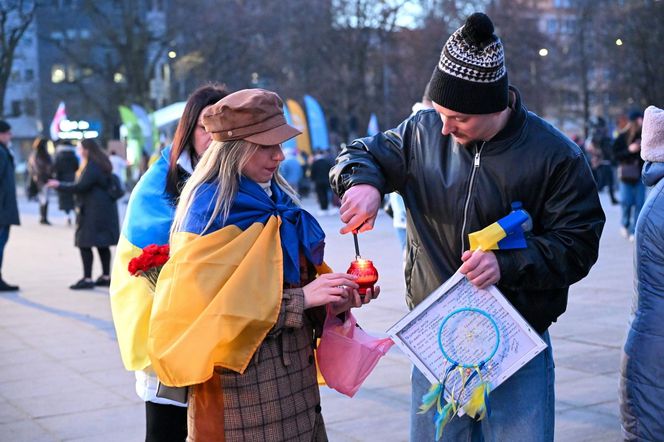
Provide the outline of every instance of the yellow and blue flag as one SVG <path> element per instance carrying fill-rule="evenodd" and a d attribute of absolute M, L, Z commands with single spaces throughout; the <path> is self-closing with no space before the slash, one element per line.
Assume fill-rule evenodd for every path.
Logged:
<path fill-rule="evenodd" d="M 520 202 L 514 202 L 512 205 L 512 212 L 496 222 L 481 230 L 469 234 L 470 250 L 493 250 L 518 249 L 527 247 L 525 236 L 525 231 L 530 230 L 530 226 L 531 220 L 529 215 L 522 207 Z"/>
<path fill-rule="evenodd" d="M 140 370 L 150 365 L 147 349 L 147 340 L 150 312 L 152 308 L 153 293 L 146 279 L 133 276 L 128 272 L 128 264 L 131 259 L 141 254 L 143 248 L 150 244 L 167 245 L 175 208 L 171 197 L 165 190 L 169 161 L 170 147 L 162 151 L 159 159 L 147 171 L 132 191 L 127 208 L 113 266 L 110 290 L 110 299 L 113 319 L 121 355 L 124 365 L 128 370 Z"/>
<path fill-rule="evenodd" d="M 243 177 L 228 219 L 223 220 L 221 214 L 215 217 L 210 227 L 205 230 L 213 211 L 218 185 L 214 183 L 204 184 L 198 189 L 182 230 L 173 235 L 171 246 L 171 257 L 162 270 L 158 281 L 150 323 L 149 348 L 152 365 L 160 380 L 167 385 L 182 386 L 204 382 L 211 377 L 215 366 L 221 366 L 241 373 L 245 370 L 253 355 L 277 320 L 280 310 L 284 282 L 300 284 L 300 250 L 313 265 L 319 266 L 323 263 L 324 234 L 320 226 L 310 214 L 300 208 L 273 182 L 271 197 L 255 182 Z"/>

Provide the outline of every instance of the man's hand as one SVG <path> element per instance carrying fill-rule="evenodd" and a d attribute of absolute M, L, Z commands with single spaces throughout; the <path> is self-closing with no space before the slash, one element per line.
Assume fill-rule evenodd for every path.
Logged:
<path fill-rule="evenodd" d="M 460 273 L 464 274 L 471 283 L 480 289 L 484 289 L 490 285 L 497 283 L 501 278 L 500 269 L 495 254 L 490 251 L 474 250 L 476 251 L 465 251 L 461 258 L 464 263 L 459 269 Z"/>
<path fill-rule="evenodd" d="M 345 192 L 340 209 L 340 215 L 341 221 L 346 225 L 339 231 L 342 235 L 356 230 L 360 232 L 371 230 L 374 224 L 381 201 L 380 193 L 375 187 L 365 184 L 360 184 L 350 188 Z"/>

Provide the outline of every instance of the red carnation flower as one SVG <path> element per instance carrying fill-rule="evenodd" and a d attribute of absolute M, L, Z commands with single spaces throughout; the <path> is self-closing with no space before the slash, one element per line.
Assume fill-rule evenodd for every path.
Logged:
<path fill-rule="evenodd" d="M 130 260 L 128 267 L 129 273 L 133 276 L 144 276 L 148 281 L 153 291 L 154 291 L 159 274 L 163 266 L 169 258 L 170 247 L 166 244 L 161 246 L 154 244 L 150 244 L 143 249 L 140 255 Z"/>
<path fill-rule="evenodd" d="M 150 255 L 158 254 L 160 250 L 160 247 L 155 244 L 151 244 L 143 248 L 143 253 L 146 254 L 152 254 Z"/>

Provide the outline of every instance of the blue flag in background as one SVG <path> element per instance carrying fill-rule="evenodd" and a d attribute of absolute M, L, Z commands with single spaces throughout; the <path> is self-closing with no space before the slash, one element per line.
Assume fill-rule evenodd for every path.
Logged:
<path fill-rule="evenodd" d="M 312 97 L 308 95 L 304 95 L 304 100 L 309 127 L 312 149 L 322 149 L 324 150 L 329 148 L 329 142 L 327 126 L 324 114 L 322 109 L 318 102 Z"/>
<path fill-rule="evenodd" d="M 377 117 L 373 112 L 370 117 L 369 123 L 368 125 L 367 132 L 368 136 L 372 136 L 377 134 L 380 131 L 379 128 Z"/>
<path fill-rule="evenodd" d="M 295 137 L 294 137 L 282 143 L 282 147 L 285 149 L 289 149 L 295 151 L 297 150 L 297 143 Z M 288 107 L 284 104 L 283 106 L 283 110 L 286 120 L 289 125 L 294 126 L 292 119 L 288 110 Z"/>

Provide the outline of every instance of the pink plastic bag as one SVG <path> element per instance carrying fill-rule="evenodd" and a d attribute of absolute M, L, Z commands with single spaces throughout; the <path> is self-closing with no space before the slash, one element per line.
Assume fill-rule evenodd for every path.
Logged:
<path fill-rule="evenodd" d="M 381 357 L 385 355 L 394 343 L 390 338 L 375 338 L 356 326 L 356 318 L 348 311 L 346 321 L 342 323 L 339 318 L 328 311 L 320 341 L 317 350 L 317 360 L 319 369 L 328 386 L 350 397 L 354 396 L 366 378 L 372 371 Z"/>

